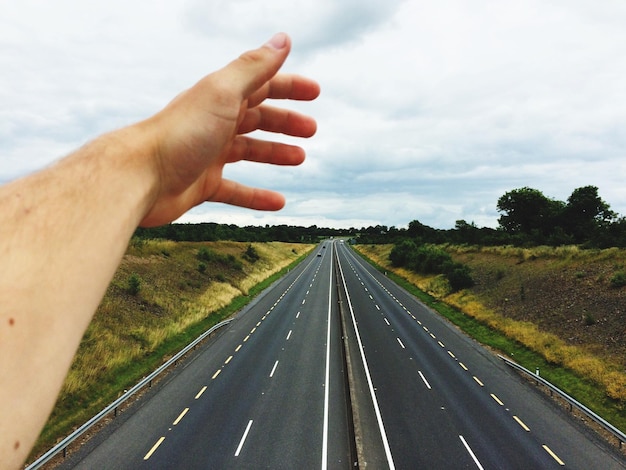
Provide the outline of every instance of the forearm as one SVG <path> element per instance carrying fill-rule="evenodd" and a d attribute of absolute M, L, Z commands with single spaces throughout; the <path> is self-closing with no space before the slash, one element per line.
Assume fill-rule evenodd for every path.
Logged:
<path fill-rule="evenodd" d="M 150 140 L 141 124 L 102 136 L 50 168 L 0 188 L 0 258 L 8 269 L 0 269 L 0 402 L 14 404 L 0 416 L 0 455 L 15 467 L 22 463 L 52 407 L 80 340 L 110 281 L 125 251 L 130 236 L 154 199 L 156 175 L 149 164 Z M 4 381 L 6 377 L 19 379 Z"/>

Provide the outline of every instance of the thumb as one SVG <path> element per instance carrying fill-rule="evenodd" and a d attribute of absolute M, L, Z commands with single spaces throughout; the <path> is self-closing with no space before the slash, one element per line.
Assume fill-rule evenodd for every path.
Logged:
<path fill-rule="evenodd" d="M 259 88 L 276 74 L 286 59 L 291 49 L 291 41 L 288 35 L 284 33 L 277 33 L 266 43 L 260 48 L 246 52 L 226 66 L 220 72 L 226 81 L 241 92 L 242 98 L 246 98 Z"/>

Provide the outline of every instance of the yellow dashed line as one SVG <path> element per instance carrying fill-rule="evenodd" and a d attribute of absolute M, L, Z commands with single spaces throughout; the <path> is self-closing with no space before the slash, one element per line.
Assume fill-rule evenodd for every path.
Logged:
<path fill-rule="evenodd" d="M 174 427 L 175 426 L 179 423 L 189 410 L 189 408 L 185 408 L 180 414 L 177 418 L 173 423 Z"/>
<path fill-rule="evenodd" d="M 225 364 L 228 364 L 233 358 L 232 354 L 231 356 L 229 356 L 225 362 Z"/>
<path fill-rule="evenodd" d="M 565 464 L 547 445 L 543 445 L 544 450 L 550 454 L 559 465 L 564 466 Z"/>
<path fill-rule="evenodd" d="M 207 386 L 204 386 L 198 393 L 195 397 L 196 400 L 199 399 L 206 390 L 207 388 Z"/>
<path fill-rule="evenodd" d="M 473 379 L 482 387 L 484 387 L 484 384 L 475 376 L 473 376 Z"/>
<path fill-rule="evenodd" d="M 241 349 L 242 345 L 243 344 L 239 344 L 235 350 L 235 352 L 237 352 Z"/>
<path fill-rule="evenodd" d="M 526 431 L 529 432 L 530 430 L 521 420 L 521 419 L 516 416 L 513 416 L 514 420 Z"/>
<path fill-rule="evenodd" d="M 165 439 L 165 437 L 161 437 L 150 450 L 144 457 L 144 460 L 148 460 L 161 444 Z"/>
<path fill-rule="evenodd" d="M 218 369 L 212 377 L 212 379 L 214 379 L 221 373 L 221 369 Z"/>
<path fill-rule="evenodd" d="M 468 368 L 461 362 L 459 362 L 459 365 L 466 371 L 468 371 Z"/>
<path fill-rule="evenodd" d="M 499 405 L 504 406 L 503 402 L 494 394 L 489 395 L 496 401 Z"/>

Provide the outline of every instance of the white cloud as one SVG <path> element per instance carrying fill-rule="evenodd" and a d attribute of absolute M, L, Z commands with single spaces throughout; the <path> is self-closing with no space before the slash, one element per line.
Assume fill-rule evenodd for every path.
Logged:
<path fill-rule="evenodd" d="M 140 119 L 159 109 L 183 88 L 280 30 L 290 32 L 295 48 L 284 69 L 318 78 L 323 90 L 318 102 L 295 104 L 294 108 L 317 116 L 320 130 L 312 140 L 300 142 L 308 151 L 307 161 L 299 168 L 269 168 L 246 163 L 227 170 L 227 175 L 249 184 L 284 191 L 289 203 L 283 212 L 263 214 L 207 204 L 191 212 L 185 220 L 236 220 L 270 224 L 351 226 L 374 225 L 403 226 L 414 219 L 435 227 L 450 228 L 458 218 L 494 227 L 497 222 L 496 203 L 499 196 L 513 189 L 528 185 L 562 201 L 577 187 L 593 184 L 616 212 L 626 214 L 626 194 L 622 188 L 626 142 L 626 61 L 626 8 L 621 1 L 560 0 L 516 2 L 444 0 L 313 2 L 279 0 L 264 4 L 247 0 L 171 2 L 100 0 L 94 2 L 25 0 L 0 7 L 0 111 L 0 182 L 48 163 L 101 132 Z"/>

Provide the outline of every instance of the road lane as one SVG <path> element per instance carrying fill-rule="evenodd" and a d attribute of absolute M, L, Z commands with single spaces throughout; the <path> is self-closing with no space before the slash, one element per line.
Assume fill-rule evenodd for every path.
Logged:
<path fill-rule="evenodd" d="M 355 255 L 346 247 L 339 244 L 338 251 L 379 401 L 382 415 L 387 431 L 394 463 L 397 468 L 412 468 L 422 466 L 430 468 L 447 468 L 451 465 L 470 468 L 480 465 L 486 468 L 560 468 L 563 462 L 570 468 L 626 468 L 623 461 L 610 447 L 576 423 L 561 410 L 505 367 L 490 353 L 462 334 Z"/>
<path fill-rule="evenodd" d="M 233 322 L 217 339 L 168 379 L 157 394 L 145 403 L 112 434 L 87 454 L 71 459 L 67 468 L 169 468 L 257 468 L 261 466 L 284 468 L 349 468 L 352 464 L 341 342 L 341 336 L 331 273 L 331 247 L 320 252 L 323 256 L 312 256 L 267 292 Z"/>

